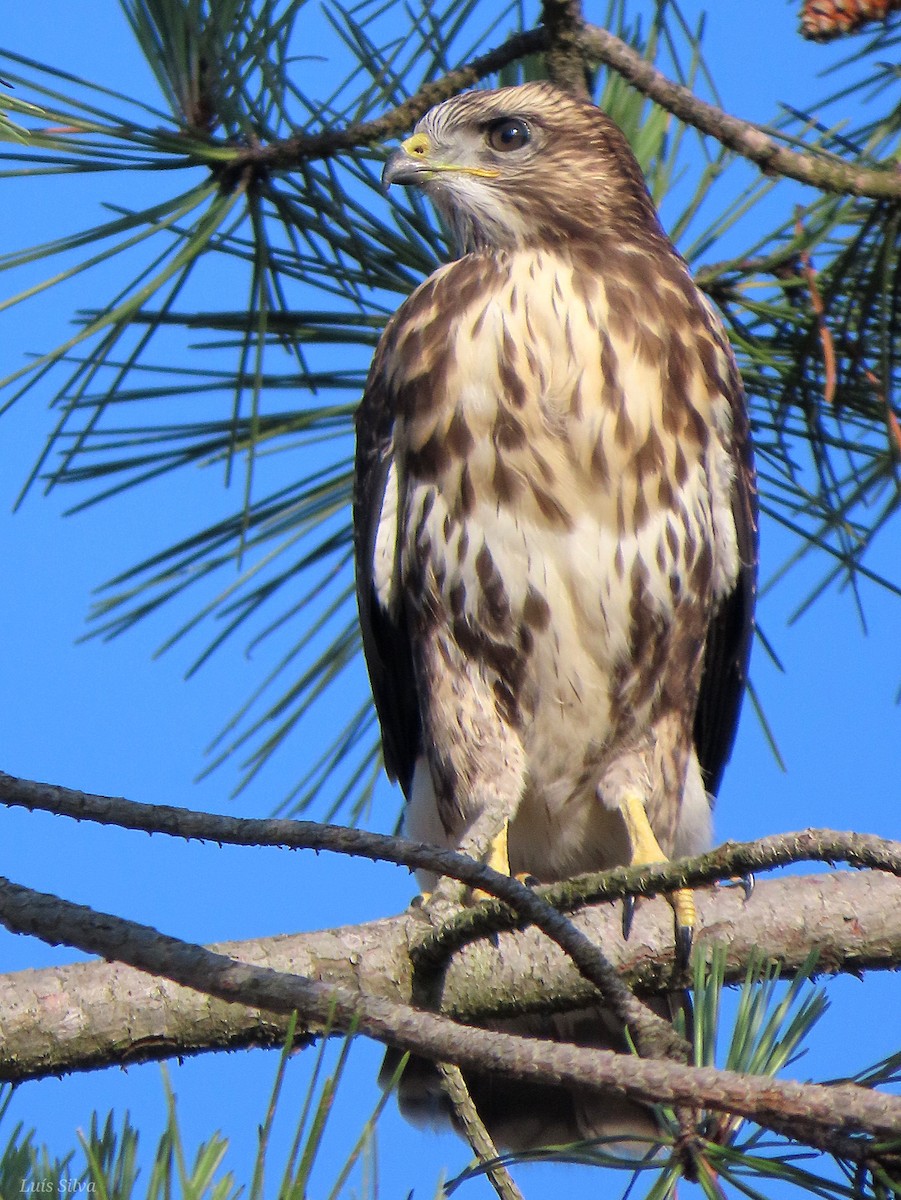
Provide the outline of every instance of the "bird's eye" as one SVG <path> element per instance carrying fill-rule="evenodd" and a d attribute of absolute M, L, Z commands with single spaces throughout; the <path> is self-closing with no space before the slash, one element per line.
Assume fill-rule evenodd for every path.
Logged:
<path fill-rule="evenodd" d="M 527 122 L 520 118 L 501 118 L 488 126 L 487 137 L 489 146 L 495 151 L 504 152 L 519 150 L 531 140 L 531 131 Z"/>

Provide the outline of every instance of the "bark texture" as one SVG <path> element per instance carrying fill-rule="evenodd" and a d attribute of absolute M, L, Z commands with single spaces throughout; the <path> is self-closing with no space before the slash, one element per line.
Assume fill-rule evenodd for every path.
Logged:
<path fill-rule="evenodd" d="M 221 1049 L 279 1044 L 287 1022 L 281 1017 L 217 999 L 116 963 L 90 962 L 0 976 L 0 1080 L 19 1080 Z M 818 971 L 830 973 L 896 968 L 901 958 L 901 879 L 874 872 L 842 871 L 761 881 L 747 903 L 740 889 L 712 888 L 698 890 L 698 949 L 715 942 L 728 946 L 728 978 L 739 980 L 752 949 L 761 945 L 790 975 L 812 948 L 819 953 Z M 491 1015 L 582 1007 L 598 995 L 558 946 L 534 928 L 476 940 L 450 955 L 440 990 L 440 1013 L 467 1022 Z M 422 930 L 422 919 L 415 909 L 396 917 L 362 925 L 220 945 L 213 948 L 235 959 L 337 985 L 359 995 L 407 1005 L 414 1001 L 414 972 L 410 953 Z M 664 898 L 639 901 L 630 939 L 623 941 L 619 903 L 601 903 L 573 916 L 574 923 L 602 948 L 627 983 L 647 993 L 673 987 L 672 911 Z"/>

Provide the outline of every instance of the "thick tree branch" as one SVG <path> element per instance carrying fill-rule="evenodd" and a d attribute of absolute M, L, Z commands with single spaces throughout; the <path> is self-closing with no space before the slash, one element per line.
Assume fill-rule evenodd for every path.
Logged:
<path fill-rule="evenodd" d="M 284 1023 L 270 1015 L 210 998 L 114 963 L 81 963 L 64 967 L 25 971 L 0 977 L 0 1078 L 18 1080 L 84 1069 L 241 1046 L 278 1044 L 284 1033 Z M 901 960 L 901 881 L 874 873 L 840 873 L 761 881 L 747 904 L 737 889 L 698 890 L 697 953 L 713 942 L 727 947 L 726 980 L 740 981 L 752 952 L 762 944 L 790 976 L 812 948 L 818 952 L 818 971 L 833 973 L 895 968 Z M 560 949 L 532 928 L 474 942 L 452 955 L 444 976 L 439 1011 L 457 1020 L 468 1021 L 527 1012 L 580 1008 L 597 1001 L 597 994 Z M 409 951 L 423 925 L 416 909 L 400 916 L 363 925 L 219 946 L 217 952 L 260 966 L 317 978 L 350 992 L 404 1004 L 413 1003 L 413 975 Z M 625 983 L 647 992 L 665 989 L 672 981 L 672 912 L 666 900 L 640 901 L 629 940 L 622 939 L 619 906 L 606 903 L 583 910 L 572 919 L 586 936 L 601 943 Z"/>
<path fill-rule="evenodd" d="M 542 23 L 547 33 L 548 44 L 545 53 L 545 61 L 550 79 L 564 89 L 585 99 L 591 99 L 586 74 L 587 67 L 584 48 L 584 21 L 581 3 L 577 0 L 544 0 L 542 7 Z"/>
<path fill-rule="evenodd" d="M 901 1098 L 853 1085 L 809 1085 L 688 1066 L 668 1061 L 643 1059 L 461 1026 L 446 1018 L 302 976 L 282 974 L 235 960 L 107 914 L 102 914 L 4 881 L 0 885 L 0 916 L 8 928 L 110 957 L 220 998 L 286 1014 L 296 1010 L 305 1022 L 331 1022 L 341 1029 L 356 1028 L 379 1041 L 465 1067 L 495 1071 L 521 1079 L 588 1087 L 645 1102 L 706 1107 L 747 1117 L 765 1126 L 772 1121 L 781 1126 L 797 1118 L 804 1126 L 806 1141 L 816 1146 L 842 1134 L 868 1134 L 875 1138 L 901 1138 Z M 868 1159 L 873 1149 L 864 1138 L 859 1144 L 861 1160 Z"/>

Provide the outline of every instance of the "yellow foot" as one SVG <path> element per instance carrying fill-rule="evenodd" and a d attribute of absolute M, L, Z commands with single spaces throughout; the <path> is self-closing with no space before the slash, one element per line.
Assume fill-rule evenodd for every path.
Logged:
<path fill-rule="evenodd" d="M 507 827 L 506 823 L 490 842 L 484 855 L 480 856 L 482 861 L 498 873 L 508 876 L 512 874 L 509 863 Z M 442 880 L 433 892 L 423 892 L 418 902 L 424 908 L 447 899 L 454 899 L 458 904 L 466 902 L 467 890 L 464 885 L 448 880 Z M 474 887 L 468 895 L 473 902 L 494 899 L 491 893 Z M 539 881 L 527 871 L 514 875 L 520 882 L 529 887 L 536 886 Z M 466 847 L 471 853 L 473 849 Z"/>
<path fill-rule="evenodd" d="M 639 795 L 628 795 L 623 803 L 621 810 L 627 830 L 630 847 L 630 866 L 636 866 L 669 861 L 663 852 L 649 823 L 645 806 Z M 692 889 L 680 888 L 667 895 L 674 910 L 675 917 L 677 958 L 680 966 L 686 966 L 690 955 L 694 928 L 696 921 L 696 911 Z M 631 911 L 627 905 L 627 915 Z M 628 933 L 626 921 L 624 927 Z M 628 924 L 632 921 L 629 915 Z"/>
<path fill-rule="evenodd" d="M 465 885 L 451 879 L 445 878 L 440 880 L 434 891 L 423 891 L 418 902 L 421 907 L 428 908 L 448 902 L 452 902 L 457 905 L 465 904 L 468 896 L 472 902 L 493 899 L 491 894 L 475 887 L 470 892 Z M 490 842 L 485 853 L 479 856 L 484 863 L 502 875 L 510 875 L 507 836 L 507 828 L 506 823 Z M 462 850 L 475 856 L 478 852 L 474 847 L 464 846 Z M 517 877 L 524 883 L 533 882 L 531 876 L 525 874 Z"/>
<path fill-rule="evenodd" d="M 508 827 L 506 822 L 491 842 L 485 860 L 487 865 L 500 873 L 510 875 L 508 848 Z"/>
<path fill-rule="evenodd" d="M 508 827 L 506 822 L 502 828 L 495 836 L 490 843 L 484 860 L 487 865 L 499 873 L 506 875 L 510 874 L 508 847 Z M 480 889 L 473 889 L 472 896 L 474 901 L 488 900 L 493 898 L 491 894 Z"/>

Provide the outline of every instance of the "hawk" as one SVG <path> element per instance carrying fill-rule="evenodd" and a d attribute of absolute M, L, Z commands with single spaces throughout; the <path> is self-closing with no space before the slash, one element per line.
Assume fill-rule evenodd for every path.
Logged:
<path fill-rule="evenodd" d="M 357 584 L 363 643 L 381 728 L 386 770 L 403 788 L 409 837 L 487 857 L 507 871 L 549 883 L 593 870 L 701 852 L 710 846 L 712 801 L 733 741 L 744 686 L 752 627 L 756 561 L 755 487 L 747 417 L 739 374 L 724 330 L 662 228 L 637 163 L 620 129 L 596 106 L 544 83 L 457 95 L 431 109 L 385 164 L 383 182 L 420 187 L 453 232 L 461 257 L 437 269 L 399 308 L 379 341 L 358 413 L 354 514 Z M 561 1096 L 548 1101 L 500 1081 L 476 1080 L 473 1093 L 491 1130 L 512 1148 L 559 1136 L 590 1136 L 607 1127 L 600 1100 L 574 1097 L 565 1122 Z M 617 1038 L 596 1011 L 554 1021 L 552 1036 L 611 1046 Z M 674 894 L 677 927 L 690 932 L 694 908 L 688 891 Z"/>

